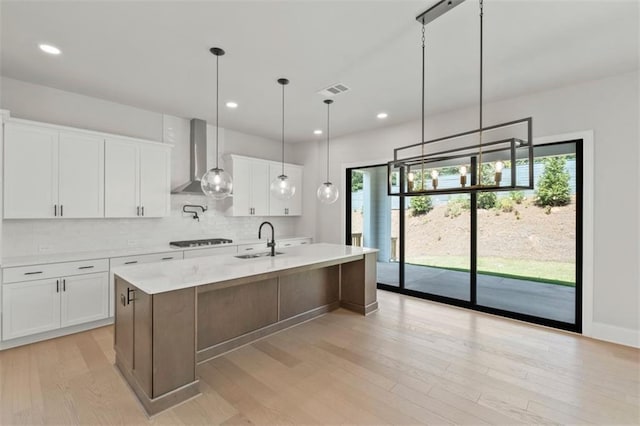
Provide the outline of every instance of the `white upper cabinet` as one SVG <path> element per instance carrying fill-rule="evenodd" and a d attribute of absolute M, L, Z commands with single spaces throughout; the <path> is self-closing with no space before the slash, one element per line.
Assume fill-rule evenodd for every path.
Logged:
<path fill-rule="evenodd" d="M 104 189 L 103 178 L 104 174 L 103 141 L 101 137 L 79 132 L 61 132 L 56 129 L 34 125 L 10 122 L 5 124 L 4 189 L 4 217 L 8 219 L 17 218 L 83 218 L 104 216 L 103 193 Z"/>
<path fill-rule="evenodd" d="M 231 155 L 231 167 L 233 183 L 233 203 L 230 211 L 232 216 L 265 216 L 269 215 L 269 162 L 265 160 L 256 159 Z"/>
<path fill-rule="evenodd" d="M 170 215 L 170 150 L 162 146 L 144 144 L 140 146 L 140 202 L 142 209 L 142 215 L 146 217 L 162 217 Z"/>
<path fill-rule="evenodd" d="M 61 217 L 68 218 L 87 218 L 104 217 L 104 138 L 76 133 L 61 132 L 59 136 L 59 164 L 58 168 L 59 182 L 59 212 Z"/>
<path fill-rule="evenodd" d="M 285 163 L 284 168 L 284 173 L 290 180 L 295 189 L 294 195 L 289 199 L 285 200 L 281 200 L 269 193 L 270 198 L 270 202 L 269 216 L 298 216 L 302 214 L 302 167 L 295 165 Z M 271 163 L 269 180 L 270 182 L 282 174 L 282 163 Z"/>
<path fill-rule="evenodd" d="M 105 217 L 161 217 L 170 215 L 170 146 L 111 138 L 106 140 L 105 153 Z"/>

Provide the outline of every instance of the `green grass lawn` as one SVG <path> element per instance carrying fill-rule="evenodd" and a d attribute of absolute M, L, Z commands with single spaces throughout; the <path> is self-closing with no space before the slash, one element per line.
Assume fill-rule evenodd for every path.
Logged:
<path fill-rule="evenodd" d="M 569 286 L 575 286 L 575 263 L 529 260 L 511 259 L 491 257 L 479 257 L 478 262 L 478 272 L 483 274 L 522 279 L 539 282 Z M 461 271 L 469 271 L 470 261 L 468 257 L 456 256 L 422 256 L 413 258 L 407 258 L 406 263 L 436 267 Z"/>

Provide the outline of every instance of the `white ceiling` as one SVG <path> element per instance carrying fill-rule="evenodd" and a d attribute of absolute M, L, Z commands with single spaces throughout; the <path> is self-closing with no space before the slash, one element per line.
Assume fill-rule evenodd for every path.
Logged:
<path fill-rule="evenodd" d="M 336 136 L 420 118 L 420 27 L 414 16 L 434 4 L 435 0 L 249 1 L 47 1 L 1 0 L 1 73 L 5 76 L 182 117 L 198 117 L 214 122 L 215 59 L 207 50 L 216 45 L 228 51 L 221 59 L 221 101 L 233 100 L 241 104 L 237 110 L 221 109 L 220 126 L 280 140 L 280 88 L 275 79 L 286 76 L 292 82 L 287 88 L 287 142 L 319 139 L 311 131 L 324 127 L 326 108 L 316 91 L 336 82 L 347 84 L 353 91 L 337 97 L 332 110 L 332 134 Z M 485 0 L 485 99 L 501 99 L 638 69 L 638 1 L 536 0 Z M 477 104 L 478 90 L 478 1 L 470 0 L 427 26 L 427 112 L 432 113 Z M 64 53 L 57 57 L 45 55 L 36 48 L 43 41 L 59 46 Z M 389 112 L 389 118 L 383 121 L 374 118 L 379 111 Z"/>

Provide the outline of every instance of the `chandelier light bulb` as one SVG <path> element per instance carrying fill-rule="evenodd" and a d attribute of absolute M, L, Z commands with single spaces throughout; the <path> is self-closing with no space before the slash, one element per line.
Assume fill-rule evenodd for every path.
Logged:
<path fill-rule="evenodd" d="M 499 161 L 498 160 L 495 164 L 495 177 L 494 175 L 495 184 L 498 185 L 500 184 L 502 175 L 502 171 L 504 166 L 503 162 Z"/>
<path fill-rule="evenodd" d="M 460 178 L 460 183 L 462 187 L 465 187 L 466 185 L 467 168 L 466 166 L 462 166 L 459 168 Z"/>
<path fill-rule="evenodd" d="M 438 179 L 439 173 L 437 170 L 433 170 L 431 171 L 432 185 L 434 190 L 437 189 L 438 183 Z"/>

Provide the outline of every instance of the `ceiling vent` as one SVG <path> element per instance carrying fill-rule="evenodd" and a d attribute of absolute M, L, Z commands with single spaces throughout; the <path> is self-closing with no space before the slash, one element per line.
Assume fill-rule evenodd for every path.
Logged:
<path fill-rule="evenodd" d="M 319 94 L 326 97 L 332 97 L 350 91 L 351 89 L 345 85 L 341 83 L 336 83 L 317 92 Z"/>

